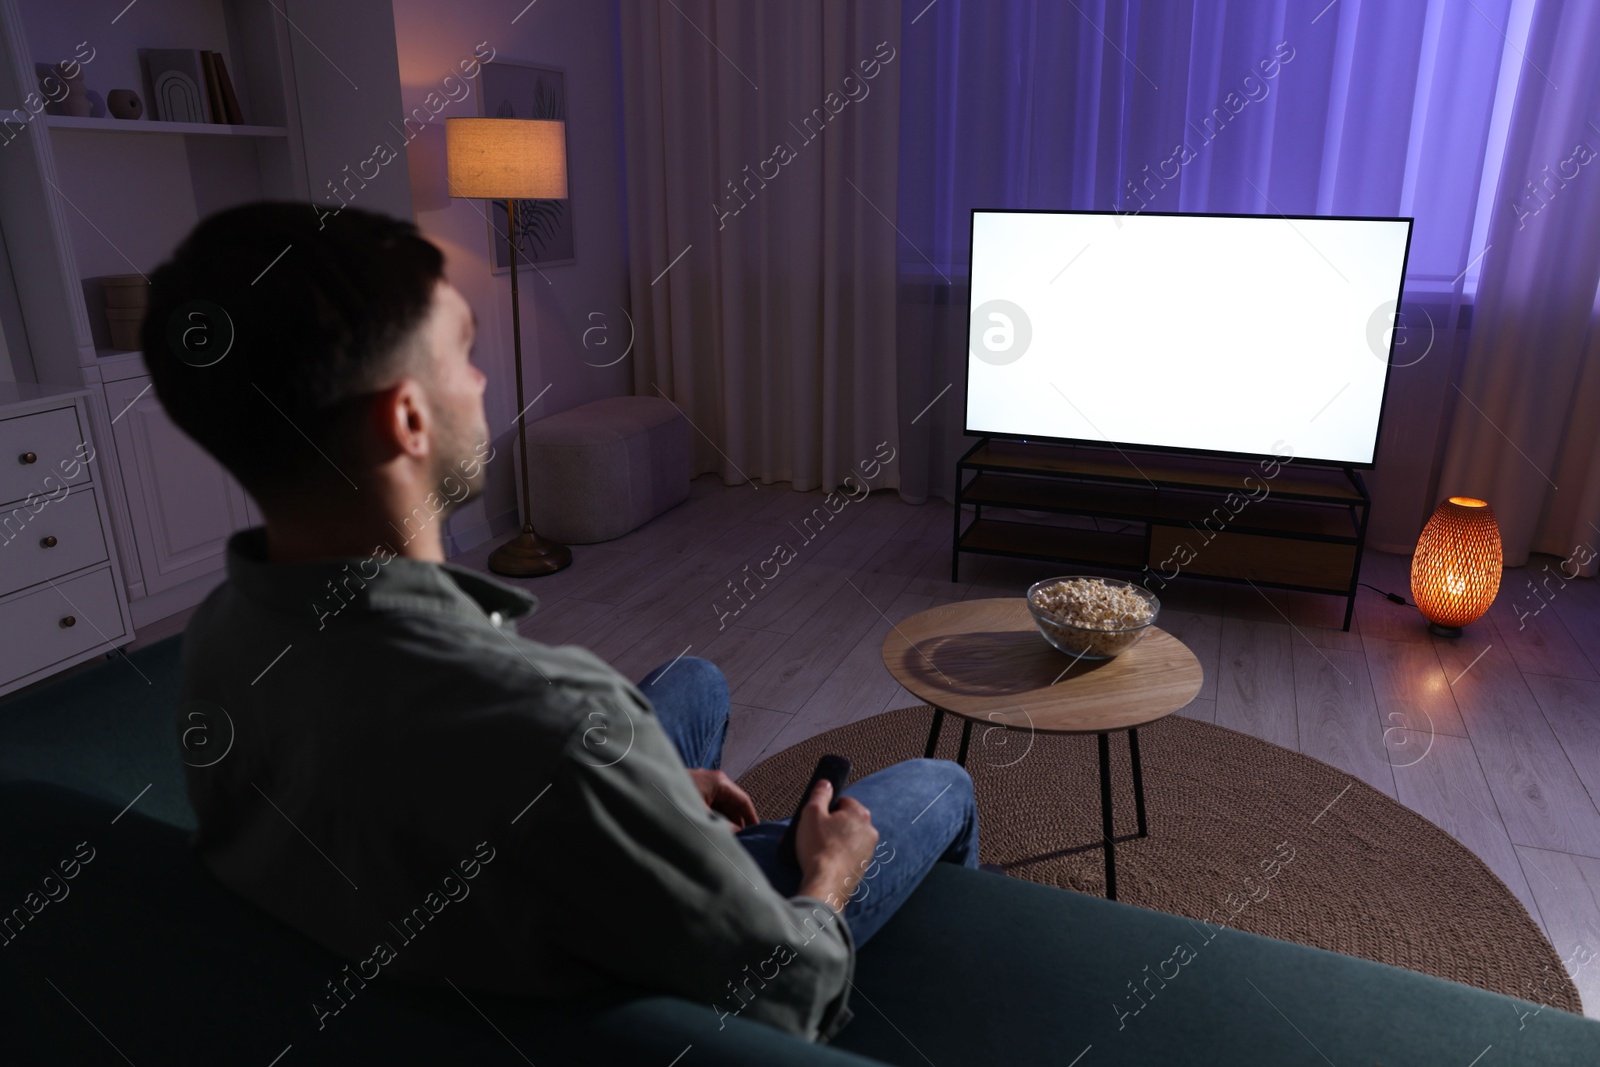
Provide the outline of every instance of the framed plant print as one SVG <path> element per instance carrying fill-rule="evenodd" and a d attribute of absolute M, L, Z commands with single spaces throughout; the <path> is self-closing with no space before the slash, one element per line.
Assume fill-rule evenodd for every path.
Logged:
<path fill-rule="evenodd" d="M 566 121 L 565 73 L 562 69 L 497 58 L 483 65 L 480 80 L 480 112 L 482 117 L 555 120 Z M 519 253 L 519 267 L 525 268 L 530 262 L 539 268 L 576 262 L 572 190 L 570 179 L 568 200 L 518 199 L 514 233 Z M 493 274 L 510 271 L 510 250 L 507 245 L 507 208 L 504 200 L 488 201 L 490 253 Z M 569 171 L 572 157 L 568 151 Z"/>

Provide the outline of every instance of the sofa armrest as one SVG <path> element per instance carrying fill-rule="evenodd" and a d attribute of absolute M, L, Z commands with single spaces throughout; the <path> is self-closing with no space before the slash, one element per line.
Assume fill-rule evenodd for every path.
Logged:
<path fill-rule="evenodd" d="M 1600 1063 L 1600 1022 L 1416 972 L 997 875 L 937 863 L 924 884 L 858 956 L 854 1021 L 836 1038 L 836 1046 L 890 1063 L 911 1065 L 977 1063 L 1066 1064 L 1092 1046 L 1083 1067 L 1113 1064 L 1336 1064 L 1470 1063 L 1492 1044 L 1496 1063 Z"/>

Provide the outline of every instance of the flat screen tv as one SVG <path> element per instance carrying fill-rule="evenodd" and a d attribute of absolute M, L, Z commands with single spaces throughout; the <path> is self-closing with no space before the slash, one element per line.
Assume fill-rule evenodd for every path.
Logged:
<path fill-rule="evenodd" d="M 973 210 L 971 224 L 970 289 L 965 427 L 967 434 L 1240 457 L 1292 456 L 1298 461 L 1361 468 L 1373 463 L 1410 237 L 1412 219 L 1063 211 Z"/>

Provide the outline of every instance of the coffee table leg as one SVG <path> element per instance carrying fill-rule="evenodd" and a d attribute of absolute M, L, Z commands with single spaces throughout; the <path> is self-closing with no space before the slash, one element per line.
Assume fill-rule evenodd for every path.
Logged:
<path fill-rule="evenodd" d="M 925 750 L 925 758 L 933 758 L 938 742 L 943 719 L 945 714 L 943 709 L 935 707 L 931 728 Z"/>
<path fill-rule="evenodd" d="M 1142 838 L 1148 836 L 1145 800 L 1142 784 L 1142 773 L 1137 728 L 1128 730 L 1131 763 L 1136 805 L 1138 836 Z"/>
<path fill-rule="evenodd" d="M 1107 733 L 1102 732 L 1097 735 L 1099 759 L 1103 830 L 1103 846 L 1106 881 L 1106 899 L 1116 900 L 1112 796 L 1110 771 L 1109 739 Z"/>
<path fill-rule="evenodd" d="M 963 718 L 963 727 L 960 741 L 957 761 L 959 765 L 964 767 L 966 762 L 973 722 L 970 718 Z"/>

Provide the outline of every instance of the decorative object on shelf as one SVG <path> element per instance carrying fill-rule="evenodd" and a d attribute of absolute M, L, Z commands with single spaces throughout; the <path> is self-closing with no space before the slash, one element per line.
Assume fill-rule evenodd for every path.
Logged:
<path fill-rule="evenodd" d="M 128 309 L 106 308 L 105 311 L 112 349 L 119 351 L 134 351 L 140 349 L 140 340 L 145 309 L 141 308 Z"/>
<path fill-rule="evenodd" d="M 35 65 L 39 88 L 46 101 L 45 110 L 47 114 L 76 117 L 88 117 L 92 112 L 93 106 L 82 83 L 82 69 L 77 67 L 71 68 L 70 76 L 63 68 L 65 64 L 54 64 L 40 63 Z"/>
<path fill-rule="evenodd" d="M 35 63 L 34 70 L 37 93 L 25 98 L 24 103 L 32 114 L 36 115 L 42 112 L 48 115 L 58 116 L 66 114 L 61 103 L 68 90 L 55 73 L 53 64 Z"/>
<path fill-rule="evenodd" d="M 96 57 L 96 50 L 86 41 L 80 43 L 74 57 L 54 63 L 34 62 L 34 71 L 39 94 L 29 94 L 23 101 L 30 115 L 36 115 L 42 110 L 51 116 L 98 117 L 104 114 L 104 102 L 99 94 L 86 90 L 82 83 L 82 69 Z"/>
<path fill-rule="evenodd" d="M 200 51 L 191 49 L 142 49 L 141 56 L 145 63 L 151 91 L 152 116 L 161 121 L 206 123 L 211 121 L 207 98 L 206 82 Z"/>
<path fill-rule="evenodd" d="M 482 66 L 481 113 L 484 117 L 555 122 L 565 124 L 565 80 L 563 70 L 498 59 Z M 576 262 L 576 249 L 570 200 L 545 197 L 517 197 L 510 234 L 526 260 L 537 267 Z M 505 238 L 508 231 L 506 204 L 499 201 L 490 205 L 489 219 L 491 260 L 494 274 L 510 269 L 510 248 Z M 563 135 L 562 152 L 565 157 L 566 146 Z"/>
<path fill-rule="evenodd" d="M 140 274 L 105 276 L 100 281 L 105 314 L 112 348 L 121 351 L 138 350 L 141 346 L 141 330 L 149 293 L 148 278 Z"/>
<path fill-rule="evenodd" d="M 506 218 L 516 218 L 516 201 L 530 198 L 565 200 L 568 195 L 564 122 L 493 118 L 450 118 L 446 120 L 447 178 L 452 197 L 505 199 Z M 557 572 L 571 564 L 571 549 L 540 537 L 533 526 L 530 506 L 525 419 L 529 405 L 524 399 L 515 239 L 513 231 L 505 230 L 510 265 L 519 460 L 521 467 L 521 531 L 514 539 L 496 548 L 487 561 L 491 571 L 513 577 L 530 577 Z"/>
<path fill-rule="evenodd" d="M 128 120 L 139 119 L 143 113 L 143 103 L 133 89 L 112 89 L 106 96 L 106 106 L 111 115 L 117 119 Z"/>
<path fill-rule="evenodd" d="M 1422 615 L 1429 620 L 1429 631 L 1440 636 L 1459 637 L 1463 627 L 1482 617 L 1492 605 L 1500 584 L 1503 559 L 1501 538 L 1493 510 L 1484 500 L 1463 496 L 1452 496 L 1440 503 L 1421 534 L 1412 562 L 1411 583 L 1412 597 Z"/>

